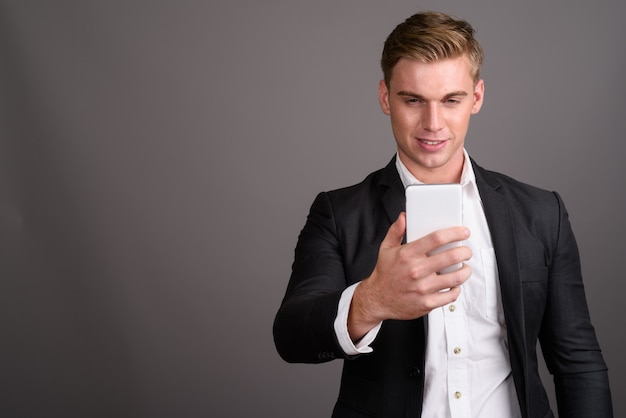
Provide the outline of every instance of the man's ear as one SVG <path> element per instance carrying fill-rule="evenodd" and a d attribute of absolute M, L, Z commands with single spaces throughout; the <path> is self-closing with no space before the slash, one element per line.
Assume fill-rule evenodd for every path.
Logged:
<path fill-rule="evenodd" d="M 382 112 L 387 115 L 390 115 L 389 94 L 389 90 L 384 80 L 380 80 L 378 90 L 379 102 Z"/>
<path fill-rule="evenodd" d="M 482 106 L 484 98 L 484 82 L 481 78 L 476 84 L 474 88 L 473 97 L 474 102 L 472 108 L 472 114 L 477 114 L 480 110 Z"/>

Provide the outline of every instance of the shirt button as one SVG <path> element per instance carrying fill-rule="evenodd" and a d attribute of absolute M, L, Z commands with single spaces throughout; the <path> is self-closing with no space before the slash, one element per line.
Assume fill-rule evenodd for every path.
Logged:
<path fill-rule="evenodd" d="M 458 391 L 454 393 L 454 397 L 457 399 L 460 399 L 462 395 L 460 391 L 459 393 Z"/>
<path fill-rule="evenodd" d="M 456 306 L 454 305 L 449 305 L 448 309 L 449 309 L 450 312 L 455 312 L 456 308 Z"/>
<path fill-rule="evenodd" d="M 454 354 L 459 355 L 461 352 L 461 348 L 457 347 L 456 346 L 453 350 Z"/>

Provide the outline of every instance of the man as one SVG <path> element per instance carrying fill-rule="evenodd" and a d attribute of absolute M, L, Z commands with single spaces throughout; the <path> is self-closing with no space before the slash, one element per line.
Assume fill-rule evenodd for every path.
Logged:
<path fill-rule="evenodd" d="M 381 63 L 384 75 L 378 87 L 381 110 L 390 117 L 398 155 L 385 167 L 354 186 L 317 195 L 296 247 L 291 279 L 273 327 L 278 353 L 287 361 L 313 363 L 345 358 L 339 395 L 333 417 L 554 417 L 538 372 L 536 346 L 539 339 L 548 368 L 554 377 L 560 417 L 612 417 L 612 408 L 607 372 L 590 320 L 583 287 L 578 252 L 563 203 L 556 193 L 541 190 L 480 167 L 465 152 L 464 143 L 471 116 L 480 111 L 484 95 L 484 83 L 480 76 L 483 53 L 468 23 L 437 12 L 418 13 L 396 27 L 385 42 Z M 463 192 L 463 225 L 435 232 L 410 243 L 403 243 L 406 229 L 404 187 L 414 183 L 461 183 Z M 459 240 L 463 245 L 429 256 L 433 249 Z M 442 268 L 462 262 L 464 267 L 451 273 L 437 274 Z"/>

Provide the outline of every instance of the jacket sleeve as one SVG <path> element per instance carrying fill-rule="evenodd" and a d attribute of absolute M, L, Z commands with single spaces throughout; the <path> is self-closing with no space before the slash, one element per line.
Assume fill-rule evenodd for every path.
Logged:
<path fill-rule="evenodd" d="M 291 277 L 283 301 L 275 319 L 273 329 L 275 345 L 281 357 L 288 362 L 319 363 L 345 356 L 337 341 L 333 326 L 342 292 L 347 287 L 339 238 L 332 206 L 327 194 L 321 192 L 313 203 L 305 225 L 300 234 L 296 248 Z"/>
<path fill-rule="evenodd" d="M 541 344 L 547 366 L 554 378 L 559 413 L 561 417 L 582 418 L 586 417 L 605 418 L 613 416 L 607 368 L 602 356 L 590 318 L 584 290 L 578 250 L 565 207 L 559 195 L 555 193 L 559 212 L 558 217 L 559 221 L 553 230 L 553 246 L 550 252 L 548 298 L 540 335 Z"/>

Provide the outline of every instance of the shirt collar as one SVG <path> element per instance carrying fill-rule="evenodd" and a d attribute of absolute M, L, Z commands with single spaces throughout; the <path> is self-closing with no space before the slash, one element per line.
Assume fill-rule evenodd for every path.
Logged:
<path fill-rule="evenodd" d="M 464 187 L 468 184 L 475 191 L 477 196 L 479 196 L 478 189 L 477 189 L 475 176 L 471 161 L 467 152 L 464 148 L 463 150 L 464 156 L 464 164 L 463 166 L 460 184 Z M 403 184 L 405 188 L 412 184 L 424 184 L 423 182 L 415 178 L 401 160 L 396 153 L 396 168 Z"/>

